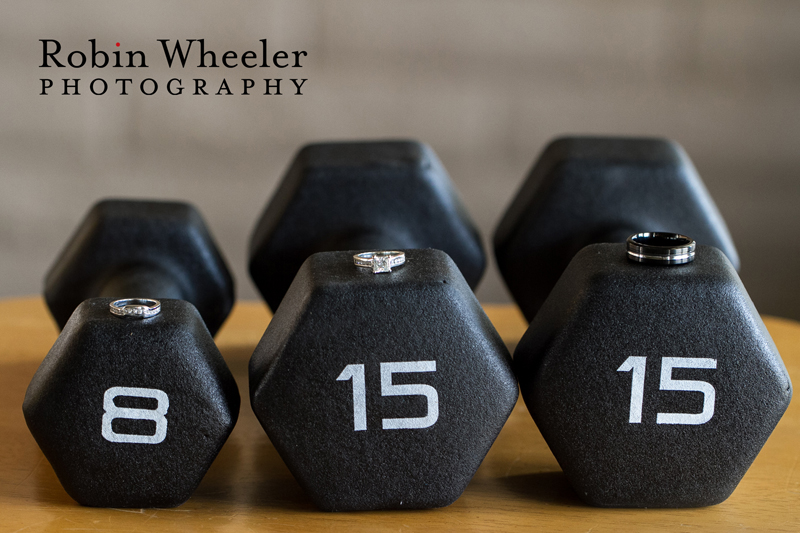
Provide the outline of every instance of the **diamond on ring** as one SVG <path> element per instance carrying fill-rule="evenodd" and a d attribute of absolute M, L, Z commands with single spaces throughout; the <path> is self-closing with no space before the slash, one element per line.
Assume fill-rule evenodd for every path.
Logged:
<path fill-rule="evenodd" d="M 161 302 L 157 300 L 145 298 L 128 298 L 113 301 L 109 305 L 110 312 L 117 316 L 143 319 L 152 317 L 160 313 L 161 309 Z"/>
<path fill-rule="evenodd" d="M 376 251 L 372 252 L 366 252 L 357 254 L 353 256 L 354 264 L 359 267 L 367 268 L 371 268 L 373 273 L 387 273 L 391 272 L 393 267 L 399 266 L 405 264 L 405 253 L 397 251 Z"/>

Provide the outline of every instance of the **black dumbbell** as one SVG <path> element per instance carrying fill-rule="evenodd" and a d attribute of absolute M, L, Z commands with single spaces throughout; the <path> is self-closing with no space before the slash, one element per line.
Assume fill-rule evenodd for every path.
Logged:
<path fill-rule="evenodd" d="M 443 250 L 451 256 L 472 288 L 476 288 L 485 267 L 486 260 L 477 230 L 459 200 L 444 168 L 432 150 L 424 144 L 410 141 L 391 142 L 360 142 L 311 144 L 300 150 L 256 226 L 251 239 L 249 251 L 251 277 L 272 310 L 276 309 L 305 259 L 315 252 L 345 250 L 432 248 Z"/>
<path fill-rule="evenodd" d="M 676 234 L 640 234 L 625 244 L 596 244 L 585 247 L 574 257 L 515 349 L 514 366 L 525 402 L 538 427 L 577 494 L 589 504 L 607 507 L 695 507 L 720 503 L 732 493 L 787 408 L 791 397 L 791 382 L 775 346 L 728 258 L 718 248 L 694 245 L 692 240 Z"/>
<path fill-rule="evenodd" d="M 249 371 L 251 404 L 256 415 L 293 475 L 318 507 L 332 511 L 429 508 L 449 505 L 463 492 L 516 404 L 518 393 L 507 350 L 456 265 L 445 253 L 437 250 L 405 250 L 406 264 L 375 275 L 372 269 L 354 266 L 354 252 L 323 252 L 306 259 L 251 358 Z M 367 252 L 360 261 L 376 270 L 388 270 L 398 254 L 373 257 Z"/>
<path fill-rule="evenodd" d="M 139 297 L 179 299 L 192 303 L 200 313 L 212 334 L 216 333 L 231 310 L 234 300 L 233 280 L 223 259 L 197 210 L 190 204 L 175 202 L 118 200 L 105 200 L 94 205 L 47 275 L 44 290 L 45 299 L 59 327 L 63 328 L 76 307 L 90 297 Z"/>
<path fill-rule="evenodd" d="M 240 402 L 237 386 L 198 310 L 190 303 L 183 300 L 139 298 L 91 298 L 78 305 L 28 387 L 22 409 L 29 428 L 68 494 L 82 505 L 112 507 L 169 507 L 181 504 L 191 495 L 228 437 L 238 417 Z M 212 245 L 195 211 L 187 205 L 120 201 L 97 204 L 47 278 L 52 299 L 62 303 L 82 291 L 70 286 L 68 279 L 90 291 L 103 287 L 112 294 L 146 296 L 153 294 L 198 294 L 200 287 L 185 289 L 185 284 L 210 276 L 196 271 L 224 268 L 217 253 L 203 248 Z M 193 260 L 214 263 L 211 267 L 196 265 L 186 268 L 196 273 L 181 279 L 181 268 Z M 212 284 L 230 286 L 226 269 Z M 209 310 L 217 323 L 223 319 L 227 309 Z M 67 298 L 54 289 L 61 287 L 71 290 Z M 132 272 L 131 281 L 124 275 Z"/>
<path fill-rule="evenodd" d="M 737 253 L 723 220 L 686 153 L 677 143 L 662 139 L 602 137 L 564 137 L 550 143 L 539 158 L 499 224 L 494 235 L 494 248 L 499 269 L 511 293 L 528 321 L 532 320 L 572 257 L 586 245 L 604 242 L 624 242 L 629 235 L 643 231 L 666 231 L 691 235 L 701 244 L 714 246 L 722 250 L 737 270 L 739 262 Z"/>

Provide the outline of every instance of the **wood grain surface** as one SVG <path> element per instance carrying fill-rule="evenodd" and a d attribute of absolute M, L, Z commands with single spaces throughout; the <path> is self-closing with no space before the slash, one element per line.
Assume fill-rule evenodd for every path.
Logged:
<path fill-rule="evenodd" d="M 521 401 L 464 494 L 450 507 L 425 511 L 334 513 L 318 512 L 296 483 L 264 433 L 248 405 L 247 362 L 270 317 L 264 305 L 253 302 L 239 303 L 216 339 L 239 384 L 243 403 L 238 425 L 190 501 L 175 509 L 98 509 L 79 506 L 65 492 L 25 426 L 21 406 L 28 383 L 57 336 L 56 327 L 39 297 L 0 301 L 0 531 L 112 530 L 135 531 L 223 530 L 227 531 L 404 530 L 447 530 L 470 531 L 528 529 L 551 531 L 800 531 L 800 408 L 794 402 L 733 495 L 721 504 L 707 508 L 664 510 L 598 509 L 584 505 L 572 491 Z M 792 376 L 800 375 L 800 324 L 789 320 L 766 317 L 766 323 Z M 511 349 L 527 326 L 516 308 L 509 306 L 486 306 L 486 311 Z"/>

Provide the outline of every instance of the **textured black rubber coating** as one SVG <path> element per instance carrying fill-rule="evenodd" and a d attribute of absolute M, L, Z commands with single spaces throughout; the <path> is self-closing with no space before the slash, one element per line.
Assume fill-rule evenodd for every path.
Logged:
<path fill-rule="evenodd" d="M 26 392 L 23 410 L 28 427 L 69 495 L 83 505 L 107 507 L 170 507 L 179 505 L 190 497 L 231 432 L 238 417 L 240 399 L 236 383 L 199 314 L 191 304 L 177 300 L 163 300 L 161 314 L 145 320 L 116 317 L 109 312 L 109 297 L 86 300 L 76 309 L 63 331 L 37 371 Z M 104 397 L 110 387 L 130 387 L 161 390 L 167 395 L 166 438 L 159 444 L 112 442 L 103 437 Z M 154 435 L 157 422 L 120 417 L 110 422 L 114 432 L 141 435 Z M 157 408 L 156 399 L 116 397 L 115 405 L 151 411 Z"/>
<path fill-rule="evenodd" d="M 573 259 L 514 351 L 514 367 L 524 399 L 538 427 L 578 495 L 592 505 L 612 507 L 695 507 L 720 503 L 732 493 L 787 408 L 791 397 L 791 382 L 775 346 L 734 269 L 723 253 L 714 247 L 698 246 L 693 263 L 676 266 L 654 266 L 627 261 L 625 244 L 595 244 L 582 249 Z M 662 360 L 666 357 L 715 359 L 717 368 L 674 368 L 670 376 L 675 380 L 705 381 L 715 389 L 715 407 L 710 421 L 694 425 L 657 423 L 657 413 L 702 413 L 706 394 L 696 391 L 660 390 Z M 630 356 L 646 357 L 641 423 L 630 423 L 633 372 L 617 371 Z"/>
<path fill-rule="evenodd" d="M 691 236 L 697 243 L 719 247 L 738 269 L 739 259 L 725 223 L 686 153 L 677 143 L 662 139 L 604 137 L 565 137 L 553 141 L 544 150 L 497 227 L 494 238 L 494 247 L 499 269 L 511 293 L 528 320 L 532 320 L 572 257 L 587 244 L 606 242 L 624 242 L 630 235 L 645 231 L 663 231 Z"/>
<path fill-rule="evenodd" d="M 352 252 L 315 253 L 304 263 L 256 349 L 250 363 L 251 406 L 282 458 L 313 501 L 324 510 L 338 511 L 428 508 L 449 505 L 463 492 L 500 431 L 519 396 L 508 351 L 455 264 L 445 253 L 435 250 L 406 250 L 407 264 L 383 275 L 353 266 Z M 435 361 L 435 372 L 393 373 L 392 384 L 425 384 L 437 389 L 440 416 L 432 426 L 419 429 L 382 429 L 382 419 L 426 416 L 429 412 L 425 396 L 382 396 L 381 362 Z M 367 430 L 354 430 L 354 380 L 337 380 L 347 365 L 364 364 Z"/>
<path fill-rule="evenodd" d="M 187 203 L 132 200 L 103 200 L 94 205 L 51 268 L 46 278 L 44 294 L 47 303 L 59 326 L 63 328 L 77 306 L 87 298 L 100 297 L 128 298 L 132 297 L 181 299 L 192 303 L 197 308 L 213 336 L 228 316 L 234 302 L 234 282 L 225 263 L 197 209 Z"/>
<path fill-rule="evenodd" d="M 254 229 L 249 248 L 250 274 L 271 309 L 276 310 L 304 260 L 315 252 L 357 249 L 364 250 L 390 250 L 414 248 L 437 248 L 451 256 L 472 288 L 476 287 L 484 271 L 486 260 L 478 231 L 460 201 L 446 171 L 435 154 L 427 145 L 412 141 L 386 141 L 310 144 L 300 150 Z"/>

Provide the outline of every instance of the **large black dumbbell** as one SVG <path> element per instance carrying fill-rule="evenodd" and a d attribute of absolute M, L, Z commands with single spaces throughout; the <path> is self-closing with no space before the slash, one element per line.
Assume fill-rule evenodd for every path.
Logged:
<path fill-rule="evenodd" d="M 63 328 L 76 307 L 90 297 L 139 297 L 181 299 L 192 303 L 200 313 L 211 333 L 215 334 L 231 310 L 234 300 L 233 280 L 223 259 L 197 210 L 189 204 L 176 202 L 105 200 L 94 205 L 47 275 L 44 290 L 45 299 L 59 326 Z"/>
<path fill-rule="evenodd" d="M 301 268 L 252 356 L 249 368 L 251 405 L 270 439 L 300 484 L 319 508 L 332 511 L 442 507 L 451 503 L 462 493 L 494 441 L 519 397 L 509 354 L 456 265 L 446 254 L 437 250 L 406 250 L 407 262 L 387 273 L 373 274 L 371 269 L 354 266 L 353 252 L 328 252 L 311 255 Z"/>
<path fill-rule="evenodd" d="M 589 504 L 610 507 L 695 507 L 720 503 L 732 493 L 787 408 L 791 397 L 791 382 L 775 346 L 728 258 L 716 247 L 696 246 L 684 236 L 654 233 L 639 235 L 626 244 L 598 244 L 587 246 L 574 257 L 515 349 L 514 366 L 524 400 L 538 427 L 577 494 Z"/>
<path fill-rule="evenodd" d="M 444 168 L 432 150 L 424 144 L 410 141 L 391 142 L 360 142 L 311 144 L 300 150 L 256 226 L 251 239 L 249 251 L 251 276 L 271 309 L 276 310 L 304 260 L 315 252 L 345 250 L 432 248 L 443 250 L 451 256 L 472 288 L 476 288 L 485 267 L 486 260 L 477 230 L 459 200 Z"/>
<path fill-rule="evenodd" d="M 206 323 L 193 305 L 183 300 L 138 298 L 91 298 L 78 305 L 29 385 L 22 408 L 29 428 L 68 494 L 81 504 L 110 507 L 168 507 L 182 504 L 192 494 L 229 435 L 238 417 L 240 399 L 235 381 L 215 345 Z M 198 295 L 204 287 L 186 287 L 195 280 L 206 280 L 219 294 L 200 298 L 201 302 L 220 301 L 222 309 L 207 309 L 218 327 L 230 306 L 230 278 L 196 212 L 187 205 L 143 202 L 104 202 L 95 206 L 47 278 L 48 296 L 60 304 L 53 307 L 56 317 L 69 298 L 85 292 L 100 291 L 127 296 Z"/>
<path fill-rule="evenodd" d="M 502 275 L 515 300 L 528 320 L 532 320 L 572 257 L 587 244 L 624 241 L 630 235 L 643 231 L 666 231 L 692 235 L 698 243 L 720 248 L 737 270 L 739 262 L 737 253 L 724 222 L 686 153 L 676 142 L 660 139 L 601 137 L 564 137 L 551 142 L 539 158 L 496 229 L 494 240 L 495 255 Z"/>

